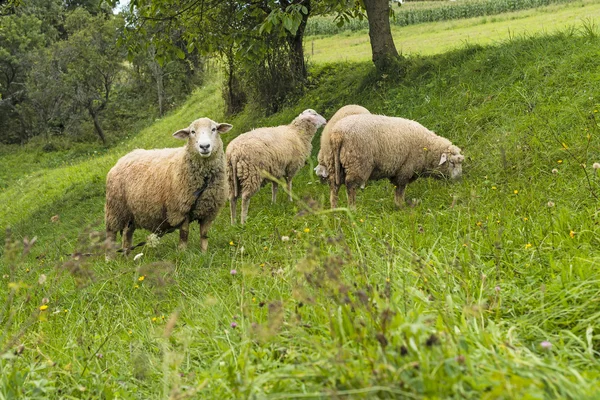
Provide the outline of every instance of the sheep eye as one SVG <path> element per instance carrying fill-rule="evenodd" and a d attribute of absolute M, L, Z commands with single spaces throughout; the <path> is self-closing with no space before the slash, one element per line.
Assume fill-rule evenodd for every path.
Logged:
<path fill-rule="evenodd" d="M 192 135 L 196 133 L 195 132 L 193 129 L 191 132 Z"/>
<path fill-rule="evenodd" d="M 214 126 L 212 129 L 212 132 L 215 132 L 216 130 L 216 129 Z"/>

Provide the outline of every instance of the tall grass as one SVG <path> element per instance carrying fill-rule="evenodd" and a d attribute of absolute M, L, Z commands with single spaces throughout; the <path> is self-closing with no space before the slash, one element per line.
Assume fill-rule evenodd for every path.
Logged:
<path fill-rule="evenodd" d="M 436 4 L 425 7 L 413 7 L 405 6 L 394 9 L 394 16 L 390 22 L 395 26 L 406 26 L 415 24 L 493 15 L 546 6 L 552 4 L 569 3 L 577 0 L 472 0 L 468 1 L 445 2 L 441 5 Z M 338 34 L 342 32 L 363 30 L 368 28 L 368 21 L 354 19 L 340 26 L 335 18 L 327 16 L 318 16 L 309 19 L 305 32 L 306 36 L 315 35 L 328 36 Z"/>
<path fill-rule="evenodd" d="M 188 251 L 177 251 L 177 234 L 168 235 L 136 252 L 139 256 L 105 262 L 101 242 L 104 175 L 119 155 L 135 147 L 175 146 L 169 135 L 195 117 L 220 115 L 222 108 L 215 85 L 198 91 L 184 107 L 109 152 L 65 167 L 52 165 L 11 180 L 0 199 L 9 209 L 1 214 L 12 226 L 0 267 L 0 350 L 0 398 L 219 398 L 465 398 L 469 399 L 530 398 L 598 399 L 600 383 L 600 231 L 598 205 L 600 177 L 593 164 L 600 161 L 600 92 L 596 77 L 599 68 L 597 28 L 588 22 L 583 29 L 542 37 L 514 39 L 497 47 L 472 46 L 433 57 L 411 58 L 407 78 L 400 82 L 374 75 L 371 63 L 328 65 L 312 71 L 312 87 L 297 104 L 265 120 L 247 113 L 228 121 L 235 129 L 227 139 L 252 127 L 286 123 L 309 106 L 329 117 L 343 104 L 358 103 L 377 113 L 413 118 L 462 147 L 467 158 L 461 183 L 419 179 L 406 190 L 412 205 L 399 211 L 393 208 L 393 191 L 388 182 L 371 182 L 358 195 L 358 210 L 328 211 L 328 190 L 312 174 L 317 148 L 294 182 L 296 200 L 271 204 L 267 187 L 253 197 L 247 226 L 231 226 L 225 209 L 210 232 L 209 253 L 200 253 L 198 228 L 194 224 Z M 139 229 L 135 242 L 148 235 Z"/>

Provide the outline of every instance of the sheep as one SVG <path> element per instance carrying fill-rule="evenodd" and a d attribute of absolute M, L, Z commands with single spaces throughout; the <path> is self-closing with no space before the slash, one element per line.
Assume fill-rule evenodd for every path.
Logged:
<path fill-rule="evenodd" d="M 326 120 L 314 110 L 306 109 L 288 125 L 255 129 L 239 136 L 230 142 L 226 150 L 230 196 L 231 225 L 235 224 L 237 199 L 241 194 L 242 200 L 241 223 L 246 223 L 250 198 L 263 186 L 267 183 L 267 177 L 276 179 L 285 178 L 287 182 L 289 198 L 292 202 L 292 179 L 298 171 L 305 163 L 312 150 L 312 140 L 318 128 L 326 124 Z M 272 203 L 276 201 L 278 186 L 277 181 L 272 181 Z"/>
<path fill-rule="evenodd" d="M 336 123 L 347 116 L 359 114 L 370 114 L 369 110 L 359 105 L 346 105 L 339 109 L 331 118 L 323 130 L 320 140 L 320 149 L 318 155 L 318 165 L 314 169 L 317 176 L 319 176 L 323 182 L 329 180 L 330 188 L 334 183 L 334 175 L 327 172 L 329 170 L 334 171 L 334 162 L 333 153 L 331 152 L 329 136 L 331 130 Z"/>
<path fill-rule="evenodd" d="M 121 232 L 123 243 L 123 252 L 127 255 L 131 247 L 133 234 L 136 228 L 142 228 L 160 235 L 180 229 L 179 249 L 186 249 L 190 222 L 199 221 L 202 252 L 206 252 L 208 246 L 207 231 L 227 199 L 226 167 L 222 141 L 219 135 L 229 131 L 233 127 L 229 124 L 215 122 L 207 118 L 201 118 L 192 122 L 187 128 L 179 130 L 172 135 L 176 138 L 188 141 L 184 147 L 148 150 L 137 149 L 122 157 L 108 173 L 106 183 L 105 219 L 108 246 L 115 243 L 117 232 Z"/>
<path fill-rule="evenodd" d="M 396 186 L 395 195 L 395 204 L 400 208 L 404 203 L 404 193 L 407 185 L 421 176 L 448 176 L 454 181 L 462 176 L 462 164 L 464 157 L 461 153 L 461 149 L 454 145 L 447 139 L 437 135 L 417 122 L 402 118 L 360 114 L 345 117 L 332 127 L 329 138 L 334 160 L 334 169 L 327 171 L 334 176 L 330 194 L 331 208 L 337 208 L 338 192 L 342 182 L 346 185 L 349 207 L 355 207 L 356 187 L 363 186 L 370 180 L 388 179 Z"/>

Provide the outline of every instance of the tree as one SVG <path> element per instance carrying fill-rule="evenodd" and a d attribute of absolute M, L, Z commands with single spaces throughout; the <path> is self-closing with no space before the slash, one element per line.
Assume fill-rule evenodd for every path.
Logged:
<path fill-rule="evenodd" d="M 367 15 L 369 26 L 369 34 L 372 51 L 372 60 L 379 72 L 390 72 L 398 65 L 399 55 L 396 49 L 391 32 L 390 21 L 390 8 L 388 0 L 363 0 Z"/>
<path fill-rule="evenodd" d="M 130 15 L 127 25 L 133 29 L 127 35 L 131 38 L 152 32 L 151 42 L 157 46 L 157 60 L 162 64 L 170 57 L 179 57 L 184 54 L 173 41 L 170 33 L 174 26 L 180 32 L 188 51 L 195 50 L 222 58 L 226 76 L 224 96 L 228 110 L 233 113 L 241 110 L 248 96 L 272 96 L 264 101 L 272 111 L 281 105 L 284 94 L 294 93 L 288 88 L 304 86 L 307 74 L 302 43 L 305 28 L 311 9 L 310 0 L 224 0 L 199 0 L 186 4 L 175 0 L 133 0 L 130 4 Z M 269 89 L 282 89 L 266 93 L 261 91 L 265 86 L 262 77 L 269 80 Z M 129 40 L 130 49 L 140 45 Z"/>
<path fill-rule="evenodd" d="M 65 82 L 66 67 L 60 59 L 59 45 L 56 44 L 48 48 L 40 49 L 36 55 L 26 83 L 26 87 L 28 98 L 24 106 L 24 110 L 33 130 L 36 134 L 48 137 L 50 133 L 61 133 L 64 128 L 66 116 L 66 110 L 69 106 L 67 88 Z"/>
<path fill-rule="evenodd" d="M 45 39 L 41 32 L 41 21 L 32 15 L 14 15 L 0 17 L 0 124 L 3 128 L 2 141 L 23 141 L 27 138 L 28 124 L 19 107 L 26 98 L 25 82 L 32 60 L 31 55 L 39 48 L 43 46 Z"/>
<path fill-rule="evenodd" d="M 118 18 L 101 15 L 93 17 L 86 11 L 82 9 L 77 9 L 68 16 L 66 23 L 69 39 L 60 43 L 59 50 L 65 63 L 68 72 L 65 76 L 65 82 L 71 99 L 76 106 L 86 110 L 92 120 L 97 134 L 103 143 L 106 143 L 106 138 L 101 122 L 101 116 L 109 102 L 112 88 L 118 75 L 122 68 L 123 55 L 116 45 L 120 29 L 123 24 Z"/>

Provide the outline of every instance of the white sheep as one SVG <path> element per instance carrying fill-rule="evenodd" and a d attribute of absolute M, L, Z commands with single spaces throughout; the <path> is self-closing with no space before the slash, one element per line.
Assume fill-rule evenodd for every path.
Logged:
<path fill-rule="evenodd" d="M 332 209 L 337 207 L 338 193 L 341 183 L 346 185 L 349 207 L 355 207 L 356 188 L 363 187 L 370 180 L 388 179 L 396 186 L 395 195 L 395 204 L 400 207 L 404 204 L 404 193 L 407 185 L 421 176 L 448 176 L 454 180 L 461 177 L 464 158 L 460 149 L 447 139 L 437 135 L 417 122 L 408 119 L 374 115 L 359 114 L 345 117 L 332 127 L 329 138 L 334 160 L 334 169 L 327 172 L 334 175 L 330 196 Z"/>
<path fill-rule="evenodd" d="M 312 150 L 312 140 L 318 128 L 326 123 L 325 119 L 315 111 L 311 109 L 307 109 L 294 119 L 291 124 L 274 127 L 258 128 L 239 136 L 230 142 L 226 150 L 230 196 L 231 223 L 235 225 L 237 199 L 241 194 L 242 200 L 241 223 L 246 223 L 250 198 L 267 182 L 267 176 L 277 179 L 286 178 L 290 202 L 292 198 L 292 179 L 298 171 L 305 163 Z M 275 202 L 278 188 L 278 183 L 272 180 L 272 201 Z"/>
<path fill-rule="evenodd" d="M 186 248 L 190 222 L 198 221 L 200 226 L 201 248 L 204 253 L 208 247 L 207 231 L 227 199 L 226 167 L 222 141 L 219 135 L 230 130 L 232 126 L 228 124 L 215 122 L 207 118 L 194 120 L 189 127 L 175 132 L 172 136 L 188 141 L 185 147 L 149 150 L 137 149 L 122 157 L 107 174 L 106 191 L 105 218 L 108 244 L 114 244 L 117 232 L 121 232 L 123 243 L 123 250 L 126 255 L 131 247 L 133 233 L 136 228 L 143 228 L 160 235 L 180 229 L 179 248 Z"/>
<path fill-rule="evenodd" d="M 318 155 L 318 164 L 315 168 L 316 175 L 320 177 L 322 181 L 329 180 L 330 188 L 335 182 L 335 178 L 334 174 L 328 174 L 329 170 L 334 171 L 334 156 L 330 144 L 330 133 L 336 123 L 347 116 L 359 114 L 370 114 L 370 111 L 359 105 L 347 105 L 342 107 L 330 118 L 321 135 L 320 142 L 320 149 Z"/>

